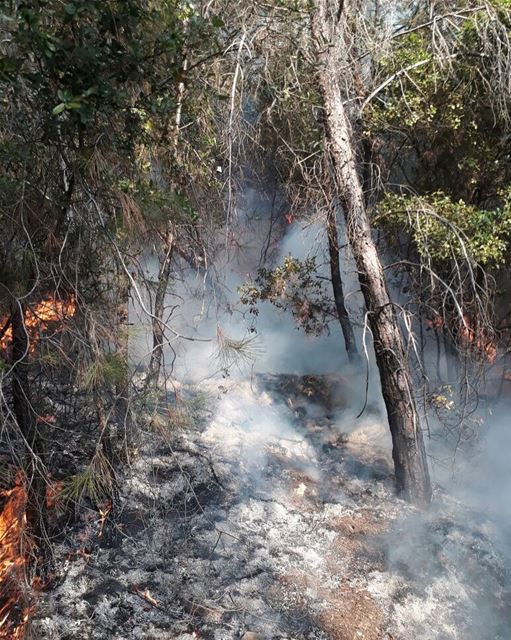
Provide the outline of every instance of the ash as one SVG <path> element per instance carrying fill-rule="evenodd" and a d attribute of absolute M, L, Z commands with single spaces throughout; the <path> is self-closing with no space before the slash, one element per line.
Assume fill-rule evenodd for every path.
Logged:
<path fill-rule="evenodd" d="M 497 543 L 498 533 L 490 519 L 472 512 L 437 488 L 433 510 L 424 515 L 394 496 L 389 444 L 384 421 L 376 408 L 368 408 L 360 419 L 348 407 L 352 390 L 348 381 L 332 376 L 260 375 L 249 381 L 209 382 L 181 393 L 207 397 L 206 408 L 197 409 L 195 422 L 164 430 L 148 427 L 142 435 L 141 444 L 120 486 L 119 508 L 108 523 L 100 527 L 97 512 L 66 531 L 65 539 L 56 545 L 55 562 L 59 577 L 40 599 L 32 630 L 34 638 L 53 640 L 78 639 L 231 639 L 434 640 L 508 640 L 511 600 L 507 568 Z"/>

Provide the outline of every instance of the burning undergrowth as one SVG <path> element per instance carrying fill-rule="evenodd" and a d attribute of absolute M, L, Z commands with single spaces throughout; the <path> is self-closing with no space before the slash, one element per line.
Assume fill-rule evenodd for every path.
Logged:
<path fill-rule="evenodd" d="M 18 472 L 14 486 L 0 493 L 1 508 L 0 521 L 0 637 L 14 639 L 23 638 L 25 626 L 31 609 L 31 594 L 30 587 L 26 579 L 27 562 L 29 542 L 25 535 L 25 518 L 27 495 L 22 474 Z"/>
<path fill-rule="evenodd" d="M 503 624 L 511 612 L 506 569 L 495 545 L 491 520 L 469 512 L 449 496 L 438 493 L 434 510 L 425 516 L 394 496 L 389 450 L 384 427 L 376 407 L 357 420 L 350 405 L 355 383 L 339 377 L 262 375 L 245 382 L 224 381 L 203 383 L 199 392 L 210 399 L 195 411 L 195 420 L 177 429 L 148 426 L 138 453 L 121 485 L 118 512 L 104 528 L 95 517 L 79 529 L 73 525 L 55 551 L 61 579 L 42 599 L 34 626 L 35 637 L 48 639 L 202 638 L 221 639 L 240 638 L 407 639 L 423 638 L 472 639 L 504 638 Z M 182 388 L 184 398 L 192 391 Z"/>
<path fill-rule="evenodd" d="M 34 605 L 35 596 L 42 583 L 38 574 L 42 530 L 37 525 L 41 519 L 39 508 L 44 502 L 44 497 L 40 505 L 35 498 L 35 475 L 40 473 L 26 461 L 31 457 L 36 460 L 35 434 L 40 427 L 54 428 L 55 416 L 44 411 L 37 411 L 29 389 L 23 387 L 23 381 L 28 378 L 26 362 L 37 354 L 42 358 L 49 355 L 46 346 L 62 333 L 66 319 L 73 317 L 77 309 L 73 295 L 64 300 L 52 296 L 29 304 L 18 302 L 12 304 L 10 312 L 0 317 L 0 374 L 2 405 L 2 428 L 0 432 L 0 637 L 12 640 L 24 637 Z M 52 510 L 56 485 L 48 477 L 46 508 Z"/>
<path fill-rule="evenodd" d="M 24 327 L 27 334 L 29 352 L 33 353 L 38 347 L 41 335 L 46 332 L 51 328 L 56 332 L 60 331 L 67 318 L 73 317 L 76 312 L 76 302 L 72 296 L 65 300 L 50 297 L 28 307 L 24 311 Z M 13 332 L 11 321 L 11 316 L 7 315 L 0 320 L 0 353 L 8 351 L 12 342 Z"/>

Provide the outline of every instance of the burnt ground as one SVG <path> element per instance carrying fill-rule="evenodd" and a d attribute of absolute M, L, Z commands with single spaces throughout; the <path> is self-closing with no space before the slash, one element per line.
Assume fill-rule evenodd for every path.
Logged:
<path fill-rule="evenodd" d="M 433 510 L 424 515 L 395 497 L 386 431 L 377 409 L 369 407 L 359 420 L 347 409 L 350 399 L 349 383 L 341 378 L 263 375 L 244 382 L 210 382 L 192 390 L 182 389 L 183 397 L 189 396 L 194 418 L 184 419 L 183 412 L 148 422 L 120 490 L 119 509 L 105 527 L 95 511 L 68 531 L 54 551 L 58 578 L 40 600 L 32 627 L 33 637 L 43 640 L 201 638 L 211 640 L 233 639 L 428 640 L 510 640 L 511 605 L 508 571 L 498 548 L 498 534 L 491 520 L 467 509 L 437 488 Z"/>

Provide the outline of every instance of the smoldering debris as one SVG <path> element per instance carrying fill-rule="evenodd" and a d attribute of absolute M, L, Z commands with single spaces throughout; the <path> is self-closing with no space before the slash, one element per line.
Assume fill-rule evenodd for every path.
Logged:
<path fill-rule="evenodd" d="M 61 579 L 42 597 L 34 625 L 34 636 L 46 640 L 69 638 L 101 640 L 192 638 L 223 640 L 238 638 L 352 640 L 400 639 L 493 640 L 502 636 L 511 610 L 509 583 L 502 557 L 492 543 L 492 524 L 482 516 L 477 518 L 454 499 L 439 493 L 434 511 L 425 516 L 394 496 L 388 444 L 380 436 L 386 431 L 376 412 L 364 416 L 355 427 L 348 382 L 337 377 L 259 376 L 244 382 L 227 381 L 203 383 L 210 405 L 194 423 L 167 433 L 165 438 L 151 430 L 143 434 L 140 451 L 121 487 L 120 511 L 87 554 L 76 553 L 76 532 L 71 532 L 55 549 Z"/>

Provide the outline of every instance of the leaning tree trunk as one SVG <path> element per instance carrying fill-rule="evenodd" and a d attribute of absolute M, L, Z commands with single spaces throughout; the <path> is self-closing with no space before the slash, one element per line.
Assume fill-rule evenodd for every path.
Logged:
<path fill-rule="evenodd" d="M 352 364 L 356 364 L 360 363 L 360 358 L 350 318 L 346 307 L 340 266 L 339 247 L 337 225 L 335 210 L 332 206 L 328 212 L 327 223 L 327 230 L 329 249 L 329 259 L 332 285 L 336 310 L 341 327 L 349 360 Z"/>
<path fill-rule="evenodd" d="M 347 235 L 357 267 L 360 283 L 368 314 L 368 322 L 373 335 L 375 354 L 392 437 L 397 490 L 407 501 L 426 506 L 431 500 L 431 487 L 422 434 L 400 328 L 388 290 L 382 266 L 372 237 L 357 165 L 350 124 L 345 108 L 339 82 L 340 67 L 346 65 L 345 44 L 342 26 L 344 16 L 334 10 L 329 14 L 328 0 L 317 0 L 312 16 L 312 31 L 317 50 L 318 76 L 325 112 L 325 130 L 327 147 L 333 166 L 333 175 L 345 218 Z"/>

